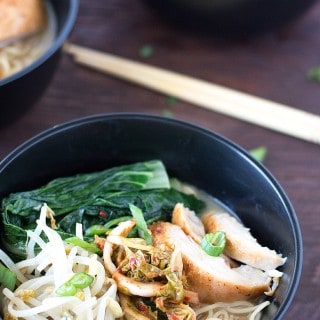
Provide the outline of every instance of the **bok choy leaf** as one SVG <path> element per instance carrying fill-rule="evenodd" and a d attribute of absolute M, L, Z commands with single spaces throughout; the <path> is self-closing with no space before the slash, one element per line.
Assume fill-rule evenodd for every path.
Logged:
<path fill-rule="evenodd" d="M 160 219 L 168 221 L 171 217 L 171 213 L 176 203 L 181 202 L 187 207 L 197 212 L 204 208 L 204 203 L 192 195 L 187 195 L 171 187 L 167 171 L 162 162 L 158 160 L 137 163 L 115 167 L 99 172 L 80 174 L 69 177 L 58 178 L 39 188 L 28 191 L 13 193 L 2 200 L 1 213 L 3 224 L 3 232 L 2 237 L 6 249 L 20 256 L 24 256 L 26 238 L 26 229 L 34 229 L 39 215 L 41 206 L 45 203 L 55 212 L 55 220 L 58 227 L 58 231 L 63 239 L 74 237 L 76 223 L 81 223 L 85 234 L 84 240 L 90 242 L 94 234 L 91 227 L 99 225 L 108 226 L 112 220 L 131 215 L 129 204 L 136 206 L 142 211 L 147 224 Z"/>

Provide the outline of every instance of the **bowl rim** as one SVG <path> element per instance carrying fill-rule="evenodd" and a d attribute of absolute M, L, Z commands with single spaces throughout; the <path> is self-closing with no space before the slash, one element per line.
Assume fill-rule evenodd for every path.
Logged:
<path fill-rule="evenodd" d="M 29 73 L 33 70 L 37 68 L 41 65 L 53 55 L 57 52 L 71 32 L 75 24 L 77 18 L 79 7 L 80 0 L 68 0 L 70 4 L 70 7 L 67 13 L 66 23 L 62 27 L 61 31 L 58 33 L 58 37 L 56 37 L 53 43 L 40 57 L 24 68 L 22 70 L 18 71 L 11 75 L 0 80 L 0 87 L 5 85 L 22 77 Z"/>
<path fill-rule="evenodd" d="M 4 158 L 0 162 L 0 175 L 5 168 L 17 157 L 34 145 L 61 132 L 83 125 L 87 125 L 91 123 L 107 121 L 114 119 L 119 120 L 147 120 L 175 124 L 188 129 L 204 134 L 213 138 L 218 141 L 231 147 L 238 152 L 253 164 L 270 182 L 283 202 L 290 219 L 293 231 L 293 235 L 295 246 L 294 254 L 296 258 L 294 262 L 294 268 L 291 282 L 288 288 L 288 294 L 282 302 L 274 319 L 282 319 L 290 307 L 298 288 L 301 276 L 303 264 L 303 241 L 302 234 L 298 218 L 291 202 L 288 196 L 281 185 L 269 170 L 261 162 L 257 160 L 245 149 L 225 136 L 203 126 L 189 122 L 184 120 L 145 113 L 133 112 L 114 112 L 112 113 L 103 113 L 79 117 L 53 126 L 33 136 L 18 146 L 13 150 Z"/>

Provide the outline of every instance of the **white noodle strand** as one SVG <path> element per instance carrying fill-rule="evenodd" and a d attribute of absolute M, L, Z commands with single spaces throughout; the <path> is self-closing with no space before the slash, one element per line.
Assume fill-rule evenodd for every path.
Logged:
<path fill-rule="evenodd" d="M 44 205 L 41 209 L 41 216 L 38 220 L 36 230 L 29 232 L 28 252 L 30 256 L 26 259 L 16 264 L 5 253 L 0 250 L 0 258 L 3 262 L 8 267 L 19 275 L 18 279 L 21 283 L 14 292 L 4 288 L 3 293 L 8 302 L 6 308 L 11 317 L 22 319 L 29 319 L 42 320 L 50 318 L 59 320 L 74 315 L 77 320 L 93 320 L 98 315 L 102 315 L 101 320 L 113 319 L 122 316 L 122 310 L 117 301 L 117 287 L 113 279 L 106 278 L 103 262 L 101 258 L 77 246 L 65 245 L 58 233 L 46 225 L 44 213 L 48 208 Z M 89 286 L 78 291 L 75 296 L 57 296 L 56 289 L 71 278 L 76 272 L 86 272 L 94 277 L 94 282 Z M 43 233 L 49 241 L 46 244 L 40 236 Z M 40 248 L 39 254 L 34 251 L 36 246 Z"/>

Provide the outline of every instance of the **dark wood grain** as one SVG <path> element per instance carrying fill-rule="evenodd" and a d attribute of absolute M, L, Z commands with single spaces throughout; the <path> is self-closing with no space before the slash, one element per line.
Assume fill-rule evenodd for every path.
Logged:
<path fill-rule="evenodd" d="M 126 0 L 82 0 L 78 20 L 70 40 L 76 43 L 173 70 L 292 106 L 304 110 L 320 114 L 320 84 L 307 80 L 306 73 L 308 69 L 320 64 L 320 3 L 312 7 L 309 11 L 293 24 L 279 31 L 252 39 L 223 40 L 191 34 L 171 28 L 152 13 L 138 1 Z M 320 248 L 319 244 L 320 224 L 320 177 L 319 162 L 320 150 L 319 146 L 277 133 L 178 101 L 173 104 L 168 103 L 167 97 L 79 66 L 74 64 L 70 57 L 63 55 L 56 74 L 50 86 L 40 101 L 12 124 L 4 128 L 0 128 L 0 158 L 4 157 L 19 144 L 43 130 L 65 121 L 96 113 L 133 111 L 161 114 L 167 109 L 177 118 L 189 121 L 213 130 L 223 135 L 248 149 L 264 144 L 269 150 L 265 164 L 282 185 L 292 202 L 300 222 L 304 240 L 304 268 L 299 288 L 286 319 L 320 319 L 319 297 L 320 293 Z M 150 44 L 154 49 L 154 54 L 148 58 L 139 57 L 139 49 L 146 44 Z"/>

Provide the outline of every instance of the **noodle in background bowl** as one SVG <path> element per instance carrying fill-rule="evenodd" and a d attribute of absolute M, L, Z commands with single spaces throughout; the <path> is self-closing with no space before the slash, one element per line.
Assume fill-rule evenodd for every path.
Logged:
<path fill-rule="evenodd" d="M 302 266 L 302 239 L 299 224 L 294 210 L 285 192 L 269 171 L 260 163 L 254 159 L 242 148 L 226 138 L 206 129 L 179 120 L 143 114 L 131 114 L 124 113 L 97 115 L 83 118 L 59 125 L 42 133 L 27 141 L 12 152 L 0 163 L 0 199 L 12 192 L 22 191 L 41 186 L 54 178 L 84 172 L 91 172 L 118 165 L 154 159 L 159 159 L 163 161 L 170 175 L 195 186 L 205 191 L 219 200 L 236 213 L 261 244 L 268 246 L 283 254 L 287 259 L 285 265 L 279 269 L 284 273 L 280 284 L 268 307 L 263 312 L 262 320 L 282 319 L 289 308 L 298 287 Z"/>
<path fill-rule="evenodd" d="M 77 16 L 79 0 L 74 0 L 56 1 L 48 0 L 51 14 L 50 25 L 55 25 L 56 29 L 54 39 L 45 52 L 38 58 L 27 66 L 11 75 L 0 80 L 0 125 L 6 125 L 19 116 L 35 103 L 42 95 L 45 91 L 51 80 L 57 67 L 59 60 L 62 46 L 74 26 Z"/>

